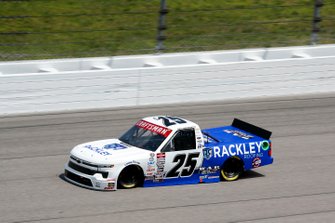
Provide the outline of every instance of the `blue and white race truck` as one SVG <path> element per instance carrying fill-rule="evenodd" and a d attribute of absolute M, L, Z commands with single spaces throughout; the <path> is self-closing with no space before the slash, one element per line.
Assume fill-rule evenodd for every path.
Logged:
<path fill-rule="evenodd" d="M 119 188 L 131 188 L 139 186 L 149 187 L 156 186 L 219 182 L 221 180 L 232 181 L 237 179 L 244 171 L 263 166 L 273 163 L 272 151 L 270 138 L 271 132 L 235 118 L 232 125 L 201 130 L 197 124 L 182 118 L 167 116 L 155 116 L 141 119 L 118 139 L 109 139 L 90 142 L 78 145 L 71 150 L 69 161 L 65 165 L 64 175 L 67 180 L 77 185 L 88 188 L 99 190 L 115 190 Z"/>

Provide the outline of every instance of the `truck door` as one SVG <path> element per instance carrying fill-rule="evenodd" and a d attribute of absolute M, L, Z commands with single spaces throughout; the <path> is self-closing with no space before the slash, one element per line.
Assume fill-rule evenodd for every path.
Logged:
<path fill-rule="evenodd" d="M 184 129 L 178 130 L 168 143 L 165 146 L 161 151 L 164 156 L 165 161 L 164 170 L 164 178 L 168 178 L 187 177 L 192 176 L 195 170 L 199 168 L 202 162 L 203 156 L 202 149 L 197 149 L 196 139 L 195 132 L 193 128 Z M 156 158 L 159 159 L 159 157 Z M 156 161 L 159 162 L 159 160 Z"/>

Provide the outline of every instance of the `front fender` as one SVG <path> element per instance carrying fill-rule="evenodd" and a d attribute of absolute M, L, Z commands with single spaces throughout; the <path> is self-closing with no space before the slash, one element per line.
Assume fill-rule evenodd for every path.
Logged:
<path fill-rule="evenodd" d="M 115 182 L 116 189 L 118 185 L 117 184 L 120 173 L 126 168 L 130 167 L 131 166 L 135 166 L 140 170 L 143 177 L 143 180 L 145 175 L 143 168 L 140 164 L 140 163 L 129 162 L 124 165 L 119 165 L 113 168 L 113 170 L 111 174 L 110 175 L 110 176 Z"/>

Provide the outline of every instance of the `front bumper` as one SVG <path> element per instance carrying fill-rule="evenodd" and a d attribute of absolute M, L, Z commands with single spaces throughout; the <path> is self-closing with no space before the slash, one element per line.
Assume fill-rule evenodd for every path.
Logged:
<path fill-rule="evenodd" d="M 69 162 L 68 164 L 65 164 L 64 176 L 66 180 L 72 183 L 80 186 L 86 188 L 97 190 L 105 190 L 109 191 L 118 189 L 117 188 L 117 183 L 116 179 L 110 178 L 103 178 L 102 174 L 98 173 L 91 175 L 86 174 L 78 171 L 74 169 L 69 166 Z"/>

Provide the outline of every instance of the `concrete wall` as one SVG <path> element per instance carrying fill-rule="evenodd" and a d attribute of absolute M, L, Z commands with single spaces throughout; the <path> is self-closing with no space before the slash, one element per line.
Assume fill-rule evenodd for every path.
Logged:
<path fill-rule="evenodd" d="M 240 98 L 275 96 L 335 91 L 335 45 L 324 45 L 320 46 L 257 49 L 173 54 L 94 58 L 10 62 L 0 63 L 0 115 L 33 112 L 42 112 L 78 109 L 115 107 L 216 100 Z"/>

